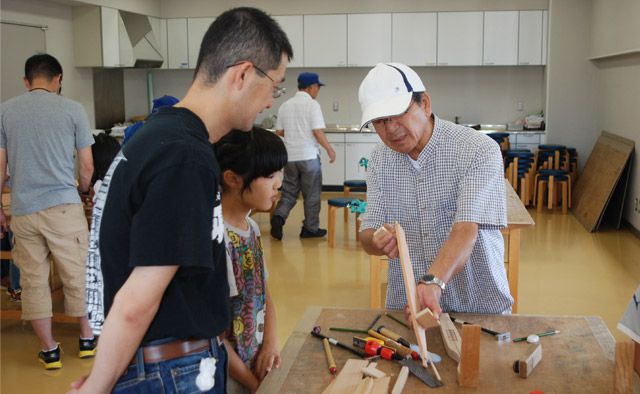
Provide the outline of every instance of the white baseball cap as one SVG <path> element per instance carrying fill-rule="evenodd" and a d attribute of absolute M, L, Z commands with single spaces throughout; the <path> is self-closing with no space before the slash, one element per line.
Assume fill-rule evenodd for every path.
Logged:
<path fill-rule="evenodd" d="M 414 92 L 423 92 L 426 90 L 420 78 L 412 69 L 405 65 L 400 63 L 379 63 L 372 69 L 371 69 L 361 84 L 359 90 L 359 100 L 362 110 L 361 129 L 368 123 L 374 120 L 387 117 L 400 115 L 405 112 L 411 103 L 412 96 Z"/>

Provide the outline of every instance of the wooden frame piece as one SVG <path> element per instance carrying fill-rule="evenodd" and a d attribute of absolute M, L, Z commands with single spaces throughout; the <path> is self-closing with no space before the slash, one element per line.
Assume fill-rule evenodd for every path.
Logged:
<path fill-rule="evenodd" d="M 403 228 L 396 221 L 395 226 L 396 238 L 403 275 L 406 296 L 410 311 L 410 317 L 413 330 L 417 340 L 423 367 L 428 368 L 427 361 L 429 361 L 437 379 L 441 381 L 441 378 L 433 362 L 428 355 L 425 328 L 420 324 L 416 318 L 418 316 L 417 303 L 416 283 L 405 234 Z"/>
<path fill-rule="evenodd" d="M 403 366 L 400 371 L 397 378 L 392 390 L 391 394 L 401 394 L 408 378 L 409 371 L 408 367 L 404 366 Z"/>
<path fill-rule="evenodd" d="M 530 376 L 534 369 L 542 359 L 542 347 L 540 343 L 536 344 L 532 344 L 528 349 L 528 355 L 525 359 L 516 361 L 517 366 L 517 372 L 520 378 L 526 378 Z M 514 363 L 514 370 L 516 367 Z"/>
<path fill-rule="evenodd" d="M 353 394 L 358 385 L 362 379 L 363 375 L 361 371 L 370 363 L 366 360 L 348 359 L 336 378 L 332 382 L 323 392 L 323 394 Z"/>
<path fill-rule="evenodd" d="M 470 387 L 474 388 L 478 386 L 479 382 L 479 369 L 480 347 L 480 338 L 481 328 L 477 325 L 464 325 L 462 328 L 462 334 L 461 355 L 460 362 L 458 366 L 458 382 L 461 387 Z"/>
<path fill-rule="evenodd" d="M 462 341 L 459 333 L 451 319 L 448 313 L 442 313 L 440 316 L 440 328 L 446 352 L 450 358 L 459 363 L 460 362 L 461 344 Z"/>
<path fill-rule="evenodd" d="M 617 342 L 615 346 L 615 363 L 613 387 L 613 393 L 618 394 L 630 394 L 633 392 L 634 356 L 634 343 L 626 341 L 627 342 Z"/>

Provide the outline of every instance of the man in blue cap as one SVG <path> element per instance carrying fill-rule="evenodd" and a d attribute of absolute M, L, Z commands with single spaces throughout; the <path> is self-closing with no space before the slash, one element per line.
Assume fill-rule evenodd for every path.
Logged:
<path fill-rule="evenodd" d="M 322 173 L 319 152 L 319 144 L 326 150 L 332 164 L 335 160 L 335 152 L 327 140 L 323 130 L 325 126 L 321 108 L 316 99 L 322 84 L 317 73 L 303 72 L 298 75 L 298 91 L 294 97 L 288 100 L 279 108 L 276 126 L 276 131 L 285 141 L 289 161 L 284 169 L 284 178 L 281 191 L 281 198 L 278 203 L 271 221 L 271 235 L 281 241 L 283 234 L 283 226 L 291 210 L 296 203 L 298 195 L 302 192 L 304 203 L 304 220 L 300 234 L 300 238 L 309 238 L 322 237 L 327 233 L 326 229 L 319 228 L 319 216 L 321 205 Z"/>

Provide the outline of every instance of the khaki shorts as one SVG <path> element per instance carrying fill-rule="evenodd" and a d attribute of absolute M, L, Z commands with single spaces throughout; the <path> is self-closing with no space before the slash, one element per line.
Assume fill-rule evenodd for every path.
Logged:
<path fill-rule="evenodd" d="M 12 217 L 11 226 L 14 236 L 13 260 L 20 269 L 22 290 L 22 319 L 29 320 L 48 318 L 52 316 L 51 290 L 49 285 L 50 267 L 50 254 L 56 262 L 56 267 L 63 285 L 65 313 L 70 316 L 80 317 L 86 315 L 85 304 L 85 263 L 88 246 L 88 227 L 82 204 L 62 204 L 31 214 Z"/>

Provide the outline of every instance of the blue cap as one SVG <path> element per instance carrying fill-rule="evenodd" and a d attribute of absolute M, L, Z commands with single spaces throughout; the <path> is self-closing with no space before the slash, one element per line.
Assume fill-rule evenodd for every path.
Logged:
<path fill-rule="evenodd" d="M 324 86 L 324 84 L 319 81 L 319 77 L 317 73 L 308 72 L 304 72 L 299 74 L 297 81 L 298 81 L 298 85 L 303 87 L 307 87 L 314 84 L 318 84 L 320 86 Z"/>
<path fill-rule="evenodd" d="M 169 95 L 165 95 L 161 97 L 153 100 L 153 104 L 152 113 L 157 112 L 159 108 L 170 106 L 172 106 L 178 103 L 180 101 L 177 98 Z"/>

